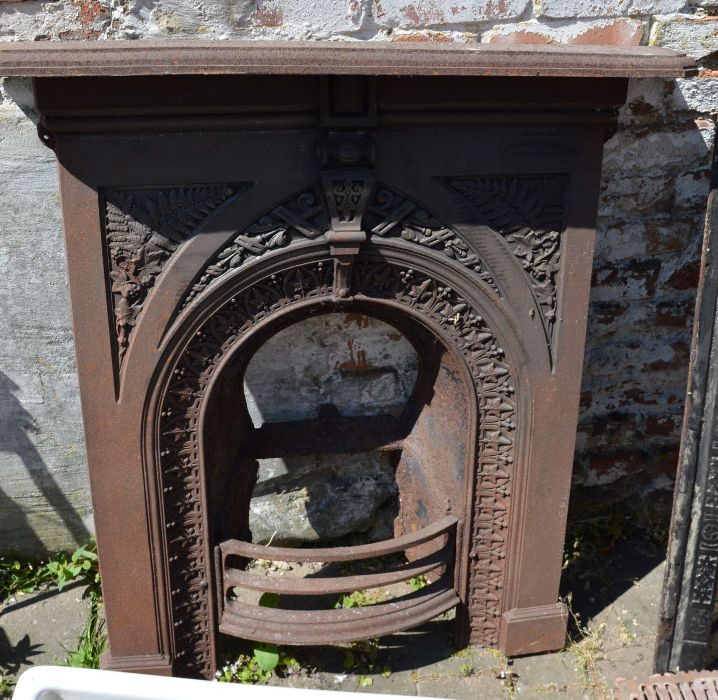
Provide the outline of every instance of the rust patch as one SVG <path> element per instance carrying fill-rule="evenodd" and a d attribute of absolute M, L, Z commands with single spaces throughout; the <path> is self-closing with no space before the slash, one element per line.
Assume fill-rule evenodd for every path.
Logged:
<path fill-rule="evenodd" d="M 351 338 L 348 341 L 348 346 L 350 353 L 350 359 L 344 362 L 339 364 L 339 368 L 343 369 L 364 371 L 372 369 L 374 367 L 368 362 L 367 357 L 366 350 L 362 349 L 357 349 L 356 354 L 354 348 L 355 339 Z"/>
<path fill-rule="evenodd" d="M 410 4 L 400 8 L 400 11 L 408 21 L 410 26 L 414 27 L 430 25 L 444 22 L 445 18 L 443 12 L 437 8 L 433 7 L 417 6 Z"/>
<path fill-rule="evenodd" d="M 107 8 L 97 0 L 73 0 L 73 4 L 78 8 L 78 18 L 81 24 L 86 27 L 90 25 L 100 16 L 107 13 Z M 94 38 L 84 33 L 81 38 Z M 68 32 L 63 32 L 58 35 L 62 38 Z"/>
<path fill-rule="evenodd" d="M 351 324 L 355 324 L 357 328 L 367 328 L 369 324 L 369 317 L 365 314 L 353 312 L 349 312 L 351 313 L 346 313 L 344 319 L 347 326 L 350 326 Z"/>
<path fill-rule="evenodd" d="M 630 111 L 632 115 L 637 116 L 643 116 L 651 114 L 657 111 L 656 107 L 642 100 L 639 99 L 631 101 L 628 105 Z"/>
<path fill-rule="evenodd" d="M 252 16 L 254 26 L 270 28 L 280 27 L 283 23 L 283 8 L 273 3 L 258 3 L 257 8 Z"/>

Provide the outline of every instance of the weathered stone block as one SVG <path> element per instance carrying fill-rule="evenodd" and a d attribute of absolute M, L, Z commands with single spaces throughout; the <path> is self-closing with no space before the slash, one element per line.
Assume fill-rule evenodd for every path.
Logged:
<path fill-rule="evenodd" d="M 3 13 L 0 25 L 0 39 L 23 40 L 74 39 L 94 39 L 99 37 L 109 17 L 109 3 L 103 4 L 97 0 L 79 0 L 75 2 L 54 2 L 46 3 L 39 0 L 27 0 L 13 3 L 11 11 Z"/>
<path fill-rule="evenodd" d="M 693 17 L 687 16 L 669 16 L 656 17 L 651 29 L 650 44 L 683 51 L 695 59 L 699 60 L 718 50 L 718 17 L 714 16 Z"/>
<path fill-rule="evenodd" d="M 683 173 L 676 178 L 674 202 L 676 209 L 682 209 L 690 211 L 694 211 L 698 208 L 705 206 L 710 188 L 711 174 L 707 169 L 702 171 Z"/>
<path fill-rule="evenodd" d="M 266 422 L 313 420 L 328 406 L 343 416 L 399 414 L 412 392 L 418 374 L 418 355 L 407 338 L 387 324 L 360 314 L 334 313 L 308 319 L 285 329 L 270 338 L 257 352 L 247 367 L 244 389 L 249 415 L 257 428 Z M 281 358 L 293 358 L 290 363 Z"/>
<path fill-rule="evenodd" d="M 660 218 L 656 217 L 646 218 L 637 221 L 607 220 L 605 225 L 600 226 L 597 233 L 595 257 L 597 264 L 613 264 L 617 261 L 627 261 L 633 258 L 680 252 L 685 248 L 686 242 L 698 236 L 696 221 L 690 218 L 680 219 Z M 609 212 L 605 212 L 608 219 Z"/>
<path fill-rule="evenodd" d="M 602 215 L 619 216 L 621 212 L 627 217 L 637 217 L 646 214 L 668 214 L 672 211 L 673 197 L 672 190 L 675 178 L 673 174 L 662 174 L 657 176 L 643 175 L 624 176 L 622 171 L 613 173 L 614 177 L 604 178 L 601 188 L 600 201 L 600 210 Z"/>
<path fill-rule="evenodd" d="M 311 542 L 329 541 L 349 534 L 366 532 L 374 525 L 379 507 L 398 493 L 391 456 L 387 453 L 372 453 L 319 455 L 269 460 L 260 460 L 259 475 L 249 506 L 249 524 L 253 542 L 295 545 Z"/>
<path fill-rule="evenodd" d="M 234 26 L 238 28 L 279 29 L 284 33 L 288 32 L 294 35 L 312 35 L 317 38 L 353 32 L 360 28 L 369 6 L 368 0 L 319 0 L 315 2 L 305 2 L 301 0 L 254 0 L 242 4 L 242 12 L 235 12 Z"/>
<path fill-rule="evenodd" d="M 680 79 L 676 81 L 673 94 L 672 107 L 676 110 L 685 110 L 713 114 L 718 112 L 718 78 L 699 77 L 691 79 Z"/>
<path fill-rule="evenodd" d="M 692 163 L 691 170 L 709 167 L 714 134 L 714 124 L 702 119 L 697 121 L 680 122 L 638 132 L 622 129 L 606 143 L 603 164 L 603 178 L 616 174 L 623 176 L 649 172 L 653 176 L 661 172 L 672 171 L 679 173 L 684 171 L 687 163 Z"/>
<path fill-rule="evenodd" d="M 529 7 L 529 0 L 502 0 L 498 3 L 491 0 L 472 0 L 466 3 L 454 3 L 442 0 L 377 0 L 375 7 L 375 20 L 381 26 L 408 28 L 429 27 L 452 24 L 460 24 L 492 20 L 501 20 L 519 18 Z"/>

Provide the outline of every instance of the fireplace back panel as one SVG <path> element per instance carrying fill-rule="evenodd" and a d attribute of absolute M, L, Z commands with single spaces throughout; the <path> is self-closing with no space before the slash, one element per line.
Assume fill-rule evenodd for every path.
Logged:
<path fill-rule="evenodd" d="M 406 451 L 463 477 L 462 494 L 428 520 L 447 514 L 461 519 L 455 586 L 464 641 L 501 648 L 509 655 L 559 648 L 563 643 L 567 611 L 557 601 L 576 426 L 602 145 L 627 86 L 624 79 L 574 79 L 234 77 L 36 79 L 37 101 L 58 157 L 82 400 L 110 640 L 106 668 L 209 677 L 215 668 L 218 607 L 213 559 L 219 531 L 212 489 L 227 482 L 237 465 L 236 436 L 247 430 L 246 419 L 232 407 L 248 359 L 270 334 L 311 314 L 362 312 L 386 321 L 449 360 L 442 382 L 457 374 L 467 397 L 452 405 L 447 390 L 436 394 L 446 404 L 428 416 Z M 445 455 L 431 435 L 462 434 L 461 450 Z M 409 518 L 405 532 L 429 524 Z"/>

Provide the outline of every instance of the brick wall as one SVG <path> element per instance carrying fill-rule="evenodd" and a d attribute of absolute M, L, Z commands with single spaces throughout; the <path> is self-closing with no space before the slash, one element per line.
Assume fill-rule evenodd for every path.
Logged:
<path fill-rule="evenodd" d="M 617 134 L 606 145 L 577 455 L 576 482 L 588 487 L 630 481 L 641 487 L 668 487 L 675 468 L 682 413 L 699 247 L 702 233 L 718 91 L 718 0 L 687 2 L 677 0 L 287 0 L 0 0 L 0 40 L 191 38 L 406 40 L 504 43 L 651 44 L 682 49 L 701 61 L 701 78 L 690 81 L 633 81 Z M 68 547 L 88 534 L 90 509 L 82 449 L 59 213 L 52 155 L 34 137 L 32 100 L 25 80 L 0 82 L 0 322 L 0 458 L 0 550 Z"/>

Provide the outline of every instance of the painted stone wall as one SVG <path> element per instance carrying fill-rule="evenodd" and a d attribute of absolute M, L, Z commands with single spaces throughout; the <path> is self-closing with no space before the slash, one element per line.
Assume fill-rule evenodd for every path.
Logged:
<path fill-rule="evenodd" d="M 689 82 L 633 81 L 628 105 L 621 113 L 619 130 L 606 146 L 577 454 L 576 483 L 589 487 L 627 481 L 642 488 L 670 488 L 676 461 L 685 385 L 695 284 L 718 99 L 718 0 L 465 0 L 0 0 L 0 40 L 39 40 L 170 38 L 323 39 L 402 41 L 410 40 L 502 43 L 652 44 L 682 49 L 701 61 L 702 77 Z M 70 323 L 56 179 L 52 154 L 35 138 L 33 100 L 26 80 L 0 81 L 0 480 L 0 550 L 37 551 L 71 546 L 86 539 L 91 529 L 91 507 L 88 493 Z"/>

